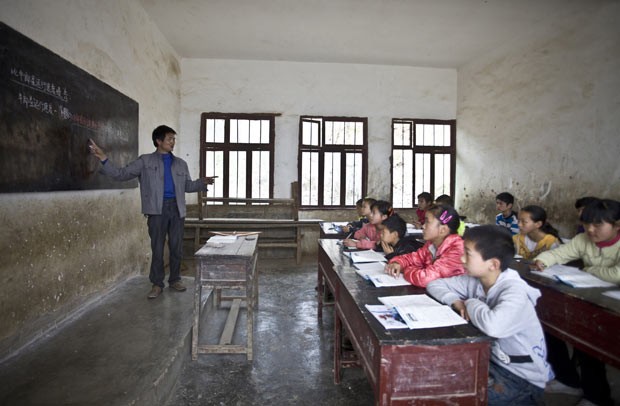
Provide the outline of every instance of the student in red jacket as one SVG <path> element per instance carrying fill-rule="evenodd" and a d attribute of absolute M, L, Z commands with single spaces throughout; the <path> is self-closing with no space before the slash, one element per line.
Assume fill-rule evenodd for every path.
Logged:
<path fill-rule="evenodd" d="M 423 226 L 423 237 L 426 242 L 424 246 L 415 252 L 395 257 L 386 265 L 385 272 L 395 276 L 403 272 L 404 278 L 416 286 L 425 287 L 431 280 L 465 274 L 461 258 L 464 254 L 464 248 L 463 241 L 457 233 L 460 222 L 459 216 L 455 209 L 449 206 L 435 205 L 427 209 L 425 216 L 425 222 Z"/>

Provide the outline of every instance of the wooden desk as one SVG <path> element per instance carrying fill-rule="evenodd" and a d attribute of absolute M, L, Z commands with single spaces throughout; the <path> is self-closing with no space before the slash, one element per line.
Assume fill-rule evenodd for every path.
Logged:
<path fill-rule="evenodd" d="M 614 290 L 619 288 L 573 288 L 563 283 L 540 276 L 534 271 L 530 271 L 528 265 L 515 261 L 510 266 L 519 272 L 522 278 L 532 286 L 540 290 L 542 295 L 536 306 L 537 313 L 545 331 L 565 341 L 610 365 L 620 369 L 620 304 L 618 300 L 600 294 L 607 290 Z"/>
<path fill-rule="evenodd" d="M 357 355 L 357 363 L 363 367 L 375 393 L 376 405 L 435 404 L 453 404 L 484 405 L 487 399 L 487 386 L 491 339 L 470 324 L 443 328 L 412 330 L 386 330 L 365 307 L 366 304 L 380 304 L 378 297 L 383 296 L 425 293 L 424 289 L 411 286 L 394 288 L 375 288 L 355 273 L 348 263 L 349 259 L 342 255 L 336 240 L 319 240 L 319 287 L 328 287 L 334 294 L 335 316 L 334 381 L 340 383 L 341 368 L 351 365 L 350 359 L 344 359 L 340 344 L 341 326 L 347 332 Z M 322 296 L 319 290 L 319 317 L 322 316 Z"/>
<path fill-rule="evenodd" d="M 258 276 L 256 268 L 257 254 L 257 236 L 243 237 L 239 236 L 235 242 L 219 246 L 212 246 L 208 243 L 195 253 L 196 267 L 194 307 L 194 320 L 192 334 L 192 359 L 196 360 L 199 353 L 245 353 L 249 361 L 253 359 L 253 326 L 254 310 L 258 305 Z M 201 317 L 201 300 L 203 287 L 213 289 L 214 307 L 219 307 L 222 300 L 233 300 L 219 345 L 201 345 L 198 341 L 199 325 Z M 247 313 L 247 319 L 246 326 L 247 332 L 245 345 L 231 345 L 234 330 L 240 305 L 242 300 L 246 301 Z M 221 289 L 230 289 L 241 290 L 245 291 L 245 296 L 222 296 Z"/>

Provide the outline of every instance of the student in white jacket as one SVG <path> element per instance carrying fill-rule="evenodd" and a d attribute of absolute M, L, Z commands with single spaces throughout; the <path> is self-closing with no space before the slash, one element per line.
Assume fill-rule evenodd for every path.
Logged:
<path fill-rule="evenodd" d="M 497 339 L 492 345 L 489 373 L 488 405 L 530 405 L 542 403 L 546 382 L 553 378 L 553 374 L 546 360 L 546 346 L 542 329 L 535 310 L 535 305 L 540 293 L 522 280 L 517 271 L 507 268 L 514 255 L 514 246 L 510 232 L 498 226 L 490 225 L 468 229 L 464 236 L 465 253 L 462 259 L 467 274 L 450 278 L 438 279 L 428 284 L 427 292 L 441 302 L 450 305 L 462 316 L 486 334 Z"/>

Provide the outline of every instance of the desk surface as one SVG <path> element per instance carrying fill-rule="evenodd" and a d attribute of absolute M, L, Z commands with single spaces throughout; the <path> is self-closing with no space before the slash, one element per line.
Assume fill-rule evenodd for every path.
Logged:
<path fill-rule="evenodd" d="M 519 261 L 514 261 L 511 265 L 512 268 L 518 271 L 523 279 L 536 285 L 550 288 L 563 294 L 581 300 L 586 301 L 601 308 L 617 314 L 620 318 L 620 301 L 604 295 L 602 293 L 609 290 L 620 290 L 619 286 L 608 288 L 573 288 L 559 281 L 541 276 L 535 271 L 531 271 L 527 264 Z"/>
<path fill-rule="evenodd" d="M 375 335 L 381 344 L 416 345 L 441 345 L 489 341 L 493 340 L 471 324 L 438 328 L 409 330 L 405 329 L 386 330 L 366 308 L 365 304 L 382 304 L 377 297 L 416 294 L 425 294 L 425 289 L 413 286 L 391 287 L 378 288 L 358 275 L 352 266 L 349 258 L 342 254 L 341 246 L 337 244 L 337 240 L 324 239 L 319 240 L 319 244 L 332 261 L 334 269 L 341 281 L 353 298 L 363 316 L 367 320 Z"/>
<path fill-rule="evenodd" d="M 234 242 L 230 243 L 216 243 L 212 244 L 208 242 L 199 249 L 194 255 L 198 257 L 208 257 L 212 256 L 225 257 L 252 257 L 255 253 L 258 236 L 254 235 L 250 236 L 238 236 Z"/>
<path fill-rule="evenodd" d="M 620 347 L 618 343 L 620 336 L 620 301 L 603 295 L 602 292 L 619 288 L 573 288 L 558 281 L 540 276 L 534 271 L 530 271 L 528 265 L 515 261 L 510 266 L 517 270 L 526 282 L 541 291 L 541 296 L 536 307 L 537 313 L 545 331 L 563 340 L 605 362 L 616 367 L 620 367 Z"/>

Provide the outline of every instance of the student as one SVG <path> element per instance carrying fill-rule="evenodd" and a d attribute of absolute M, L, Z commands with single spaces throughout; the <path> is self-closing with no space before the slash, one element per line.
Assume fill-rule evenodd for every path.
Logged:
<path fill-rule="evenodd" d="M 432 195 L 428 192 L 422 192 L 417 196 L 418 202 L 418 208 L 416 209 L 417 221 L 414 221 L 413 224 L 416 228 L 420 229 L 424 223 L 425 219 L 425 212 L 428 207 L 433 204 L 433 199 Z"/>
<path fill-rule="evenodd" d="M 506 229 L 493 225 L 484 225 L 466 230 L 464 237 L 465 252 L 463 260 L 467 275 L 432 281 L 427 287 L 427 292 L 441 302 L 451 306 L 463 317 L 486 334 L 497 339 L 491 346 L 491 362 L 489 368 L 488 405 L 533 405 L 542 403 L 546 381 L 552 378 L 552 373 L 545 357 L 545 343 L 542 328 L 535 310 L 535 304 L 540 295 L 539 290 L 533 288 L 521 279 L 518 273 L 508 267 L 514 256 L 514 247 L 510 233 Z"/>
<path fill-rule="evenodd" d="M 551 224 L 547 222 L 547 216 L 546 212 L 542 207 L 534 205 L 529 205 L 520 210 L 519 215 L 519 234 L 513 236 L 513 240 L 515 245 L 516 253 L 521 256 L 526 260 L 533 260 L 539 253 L 558 247 L 561 242 L 558 232 Z"/>
<path fill-rule="evenodd" d="M 414 238 L 405 236 L 407 226 L 405 221 L 397 214 L 394 214 L 382 222 L 383 228 L 381 234 L 381 247 L 387 260 L 389 260 L 396 256 L 413 252 L 422 247 L 423 244 L 418 241 Z"/>
<path fill-rule="evenodd" d="M 441 205 L 454 207 L 454 201 L 450 196 L 446 194 L 442 194 L 436 198 L 435 203 L 437 205 Z"/>
<path fill-rule="evenodd" d="M 454 201 L 449 195 L 445 194 L 443 194 L 436 198 L 435 204 L 454 207 Z M 462 221 L 461 220 L 459 226 L 457 230 L 457 234 L 462 237 L 464 233 L 466 226 L 464 222 Z"/>
<path fill-rule="evenodd" d="M 371 207 L 371 214 L 369 218 L 369 223 L 364 224 L 362 228 L 354 233 L 354 239 L 345 239 L 343 242 L 345 246 L 358 248 L 359 249 L 374 249 L 380 241 L 382 225 L 383 221 L 393 214 L 393 210 L 390 202 L 378 200 L 373 203 Z"/>
<path fill-rule="evenodd" d="M 459 275 L 464 273 L 461 257 L 463 253 L 463 242 L 457 231 L 460 221 L 458 214 L 451 206 L 433 205 L 426 212 L 425 223 L 423 227 L 423 236 L 426 241 L 423 247 L 414 252 L 392 258 L 385 268 L 386 273 L 396 276 L 402 272 L 405 279 L 417 286 L 425 287 L 431 280 Z"/>
<path fill-rule="evenodd" d="M 535 269 L 540 270 L 555 264 L 562 264 L 580 258 L 584 264 L 583 270 L 609 282 L 620 284 L 620 202 L 607 199 L 597 199 L 586 206 L 583 210 L 580 219 L 585 229 L 585 233 L 578 234 L 569 242 L 553 250 L 543 252 L 535 258 Z M 549 337 L 549 359 L 557 375 L 556 381 L 552 383 L 552 390 L 556 392 L 569 392 L 570 389 L 575 390 L 581 384 L 585 400 L 600 405 L 612 405 L 609 384 L 607 380 L 604 363 L 577 349 L 574 350 L 574 356 L 580 365 L 581 373 L 580 378 L 575 367 L 570 360 L 566 346 L 562 341 L 556 338 Z"/>
<path fill-rule="evenodd" d="M 597 200 L 599 198 L 588 196 L 577 199 L 574 204 L 577 213 L 577 217 L 580 218 L 581 215 L 584 208 L 589 204 Z M 579 234 L 584 232 L 585 231 L 583 225 L 580 223 L 577 227 L 576 234 Z"/>
<path fill-rule="evenodd" d="M 513 211 L 514 198 L 511 194 L 507 192 L 503 192 L 496 196 L 496 208 L 500 213 L 496 217 L 496 225 L 504 227 L 510 230 L 513 236 L 519 233 L 518 222 L 518 218 L 517 213 Z"/>
<path fill-rule="evenodd" d="M 345 233 L 353 233 L 357 231 L 363 227 L 363 225 L 368 223 L 371 212 L 371 208 L 372 204 L 376 201 L 375 199 L 366 197 L 367 198 L 359 199 L 356 203 L 356 209 L 359 219 L 356 221 L 351 222 L 344 226 L 342 228 Z"/>

